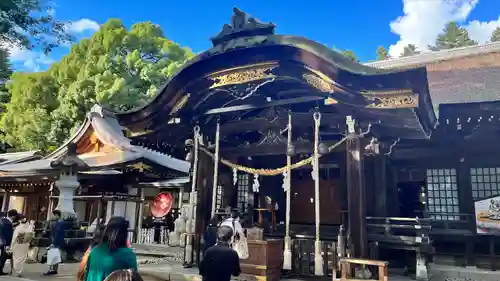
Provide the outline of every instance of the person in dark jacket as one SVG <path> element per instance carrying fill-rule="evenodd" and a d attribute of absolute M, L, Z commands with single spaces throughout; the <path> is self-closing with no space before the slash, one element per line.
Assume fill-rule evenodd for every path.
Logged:
<path fill-rule="evenodd" d="M 60 210 L 54 210 L 52 213 L 55 222 L 51 231 L 51 243 L 50 248 L 54 248 L 59 250 L 59 253 L 63 247 L 65 243 L 65 234 L 66 230 L 70 230 L 72 226 L 72 222 L 60 219 L 62 215 Z M 44 275 L 56 275 L 58 272 L 58 264 L 53 264 L 55 265 L 50 265 L 48 272 L 44 273 Z"/>
<path fill-rule="evenodd" d="M 241 272 L 240 266 L 239 257 L 235 250 L 232 249 L 229 244 L 233 234 L 233 229 L 228 226 L 220 226 L 217 230 L 217 244 L 211 247 L 205 252 L 202 260 L 199 266 L 199 273 L 202 277 L 203 281 L 231 281 L 231 275 L 235 276 L 239 276 Z"/>
<path fill-rule="evenodd" d="M 0 275 L 7 275 L 3 271 L 4 266 L 6 261 L 8 257 L 7 253 L 11 244 L 14 230 L 13 225 L 19 215 L 17 211 L 13 209 L 7 212 L 7 216 L 0 219 L 0 252 L 1 250 L 0 257 Z"/>
<path fill-rule="evenodd" d="M 204 245 L 203 252 L 207 251 L 207 249 L 213 246 L 217 243 L 217 229 L 221 222 L 220 216 L 216 214 L 212 217 L 208 223 L 203 236 L 204 240 Z"/>

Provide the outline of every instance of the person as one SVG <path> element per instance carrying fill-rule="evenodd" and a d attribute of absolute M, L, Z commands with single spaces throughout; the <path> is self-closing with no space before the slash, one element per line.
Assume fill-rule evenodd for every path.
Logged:
<path fill-rule="evenodd" d="M 60 258 L 61 254 L 61 250 L 64 246 L 65 242 L 65 234 L 66 230 L 71 230 L 71 222 L 68 221 L 62 218 L 62 214 L 60 210 L 53 210 L 52 215 L 53 225 L 50 231 L 51 241 L 51 245 L 49 246 L 49 250 L 56 251 Z M 58 269 L 60 261 L 52 264 L 48 262 L 49 266 L 49 270 L 43 275 L 49 276 L 58 274 Z"/>
<path fill-rule="evenodd" d="M 143 278 L 135 271 L 128 269 L 126 270 L 118 270 L 111 273 L 104 281 L 143 281 Z"/>
<path fill-rule="evenodd" d="M 88 259 L 88 257 L 92 249 L 93 248 L 99 244 L 102 238 L 103 231 L 103 227 L 97 227 L 93 233 L 93 237 L 90 243 L 89 247 L 82 258 L 77 276 L 77 280 L 79 281 L 83 281 L 84 277 L 85 270 Z"/>
<path fill-rule="evenodd" d="M 233 228 L 226 226 L 220 226 L 217 230 L 217 244 L 207 249 L 199 266 L 199 273 L 202 277 L 202 281 L 227 281 L 231 280 L 231 275 L 235 276 L 239 276 L 241 272 L 239 257 L 235 250 L 230 247 L 230 242 L 233 236 Z"/>
<path fill-rule="evenodd" d="M 207 225 L 203 238 L 204 238 L 204 247 L 203 251 L 205 252 L 207 249 L 216 244 L 217 240 L 217 229 L 220 223 L 220 216 L 216 214 L 210 219 L 210 220 Z"/>
<path fill-rule="evenodd" d="M 0 252 L 1 250 L 0 257 L 0 275 L 6 275 L 3 270 L 5 263 L 8 258 L 10 249 L 9 248 L 12 242 L 13 234 L 14 231 L 12 223 L 16 221 L 19 214 L 15 209 L 7 211 L 7 216 L 0 219 Z"/>
<path fill-rule="evenodd" d="M 32 227 L 25 216 L 20 215 L 19 224 L 14 230 L 11 245 L 12 256 L 13 266 L 13 274 L 17 277 L 21 277 L 23 272 L 24 266 L 28 258 L 28 255 L 30 243 L 34 236 L 34 232 Z"/>
<path fill-rule="evenodd" d="M 122 217 L 112 217 L 108 222 L 104 230 L 100 243 L 91 250 L 87 260 L 83 281 L 103 281 L 113 272 L 117 270 L 128 269 L 135 271 L 137 271 L 137 261 L 136 256 L 133 250 L 127 246 L 128 230 L 129 222 Z"/>
<path fill-rule="evenodd" d="M 246 237 L 242 226 L 239 220 L 239 213 L 237 210 L 233 210 L 230 217 L 224 220 L 219 226 L 227 226 L 233 228 L 233 236 L 230 243 L 231 247 L 236 251 L 241 259 L 245 259 L 248 258 L 248 247 Z"/>

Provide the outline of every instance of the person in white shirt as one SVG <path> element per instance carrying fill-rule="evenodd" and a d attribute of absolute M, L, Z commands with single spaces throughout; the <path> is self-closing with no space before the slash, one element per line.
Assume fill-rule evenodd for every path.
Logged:
<path fill-rule="evenodd" d="M 219 226 L 230 226 L 233 230 L 233 235 L 230 241 L 230 245 L 239 255 L 240 259 L 244 259 L 248 258 L 248 247 L 246 237 L 242 226 L 239 220 L 239 211 L 233 210 L 230 217 L 223 220 Z"/>

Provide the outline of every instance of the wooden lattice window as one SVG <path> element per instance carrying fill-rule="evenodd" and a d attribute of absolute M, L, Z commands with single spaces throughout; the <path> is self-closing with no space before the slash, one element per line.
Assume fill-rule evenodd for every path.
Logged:
<path fill-rule="evenodd" d="M 500 167 L 495 168 L 470 168 L 471 179 L 472 193 L 473 200 L 479 200 L 491 197 L 500 195 Z"/>
<path fill-rule="evenodd" d="M 249 192 L 248 194 L 249 186 L 249 174 L 243 173 L 239 174 L 238 173 L 237 188 L 237 206 L 240 211 L 244 213 L 246 213 L 247 205 L 249 201 Z"/>
<path fill-rule="evenodd" d="M 427 196 L 428 210 L 431 214 L 431 218 L 438 220 L 458 220 L 459 206 L 459 200 L 457 182 L 456 169 L 427 169 Z"/>

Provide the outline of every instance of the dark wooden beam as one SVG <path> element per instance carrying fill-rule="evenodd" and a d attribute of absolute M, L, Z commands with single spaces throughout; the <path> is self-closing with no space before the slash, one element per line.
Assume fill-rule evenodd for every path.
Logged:
<path fill-rule="evenodd" d="M 362 145 L 362 139 L 355 133 L 349 133 L 346 145 L 346 176 L 348 196 L 348 220 L 351 240 L 350 242 L 353 246 L 353 256 L 359 258 L 364 258 L 368 257 L 368 252 L 366 228 L 366 209 L 365 187 L 363 165 L 364 167 L 364 149 Z"/>
<path fill-rule="evenodd" d="M 285 105 L 310 102 L 319 101 L 323 100 L 327 97 L 313 96 L 304 97 L 289 99 L 278 100 L 265 103 L 248 104 L 216 108 L 208 110 L 203 114 L 208 115 L 215 115 L 220 114 L 237 111 L 249 110 L 253 110 L 262 108 L 266 108 Z"/>
<path fill-rule="evenodd" d="M 221 155 L 231 155 L 244 157 L 251 156 L 281 155 L 286 155 L 287 146 L 285 142 L 284 144 L 267 144 L 257 145 L 245 147 L 245 146 L 226 148 L 221 148 Z M 299 143 L 294 144 L 295 150 L 295 154 L 308 153 L 312 153 L 313 147 L 313 143 L 304 141 Z M 334 145 L 337 141 L 325 141 L 324 143 L 328 146 Z M 341 145 L 335 149 L 337 151 L 341 151 L 345 149 L 345 145 Z"/>
<path fill-rule="evenodd" d="M 259 130 L 275 127 L 285 128 L 288 123 L 288 116 L 277 116 L 275 120 L 270 120 L 267 118 L 259 116 L 257 117 L 239 120 L 232 121 L 221 124 L 221 134 L 224 135 L 240 132 Z M 312 113 L 300 113 L 294 112 L 292 115 L 292 128 L 298 128 L 309 127 L 313 126 L 313 122 Z M 322 116 L 322 125 L 336 126 L 338 127 L 343 122 L 344 116 L 337 114 L 324 113 Z"/>

